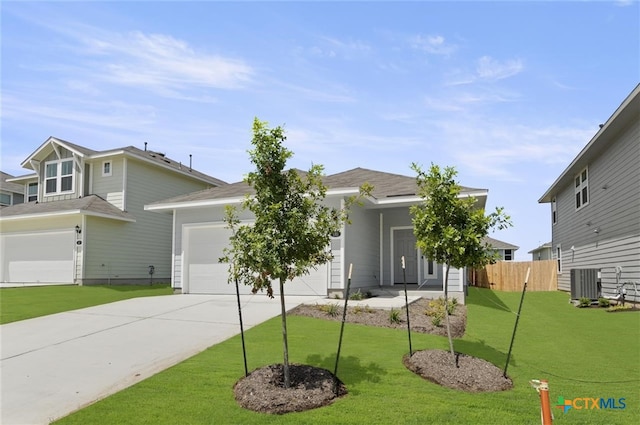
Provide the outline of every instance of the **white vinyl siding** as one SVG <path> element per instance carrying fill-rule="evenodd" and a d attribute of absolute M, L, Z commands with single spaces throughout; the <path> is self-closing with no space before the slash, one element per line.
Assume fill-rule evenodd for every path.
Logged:
<path fill-rule="evenodd" d="M 124 159 L 121 157 L 94 164 L 93 168 L 92 185 L 92 193 L 101 197 L 121 210 L 125 210 L 124 201 L 123 174 L 124 172 Z M 110 176 L 103 176 L 104 166 L 106 162 L 110 162 Z"/>
<path fill-rule="evenodd" d="M 126 209 L 135 219 L 135 223 L 91 217 L 87 217 L 87 226 L 91 231 L 87 234 L 84 249 L 86 259 L 85 268 L 85 280 L 89 283 L 105 282 L 120 283 L 150 281 L 149 266 L 154 265 L 153 282 L 170 282 L 172 266 L 171 254 L 172 246 L 173 221 L 172 214 L 144 211 L 144 205 L 207 188 L 206 184 L 188 178 L 131 158 L 126 159 L 126 172 L 123 157 L 112 158 L 112 177 L 102 178 L 101 161 L 93 169 L 93 186 L 97 194 L 120 208 L 126 205 Z M 126 174 L 127 187 L 123 189 L 123 182 Z"/>

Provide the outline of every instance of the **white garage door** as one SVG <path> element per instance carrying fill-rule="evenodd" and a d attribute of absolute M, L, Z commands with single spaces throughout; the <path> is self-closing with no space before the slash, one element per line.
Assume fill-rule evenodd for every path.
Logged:
<path fill-rule="evenodd" d="M 12 234 L 1 235 L 1 258 L 2 272 L 1 281 L 13 283 L 73 283 L 74 278 L 73 274 L 75 241 L 75 232 L 66 230 L 42 233 Z"/>
<path fill-rule="evenodd" d="M 183 289 L 184 293 L 201 294 L 235 294 L 235 283 L 228 283 L 228 264 L 217 262 L 223 254 L 223 249 L 227 246 L 231 231 L 222 225 L 204 225 L 202 226 L 184 226 L 183 233 L 184 262 L 183 267 Z M 328 266 L 322 265 L 316 270 L 312 270 L 311 274 L 298 278 L 285 284 L 285 294 L 292 295 L 319 295 L 323 296 L 327 294 Z M 239 290 L 244 294 L 251 294 L 250 287 L 241 285 Z M 277 282 L 273 286 L 275 292 L 279 294 Z"/>

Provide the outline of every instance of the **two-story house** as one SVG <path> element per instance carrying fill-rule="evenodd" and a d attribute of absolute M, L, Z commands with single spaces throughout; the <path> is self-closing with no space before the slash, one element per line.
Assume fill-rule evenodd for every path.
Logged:
<path fill-rule="evenodd" d="M 528 252 L 532 256 L 531 259 L 532 261 L 536 261 L 553 260 L 553 251 L 551 242 L 547 242 L 543 244 Z"/>
<path fill-rule="evenodd" d="M 551 208 L 552 245 L 554 258 L 557 262 L 558 288 L 567 291 L 576 290 L 598 296 L 613 296 L 617 285 L 626 282 L 640 282 L 640 84 L 634 89 L 588 143 L 539 200 L 540 203 L 549 203 Z M 627 299 L 640 300 L 632 291 L 627 293 Z M 600 280 L 596 294 L 593 289 L 594 280 Z M 590 276 L 586 281 L 580 278 Z"/>
<path fill-rule="evenodd" d="M 22 185 L 8 181 L 14 177 L 14 176 L 0 171 L 0 207 L 3 207 L 21 203 L 25 202 L 24 201 L 24 189 Z"/>
<path fill-rule="evenodd" d="M 145 211 L 143 205 L 169 197 L 226 184 L 222 181 L 199 172 L 160 153 L 141 149 L 132 146 L 106 151 L 95 151 L 51 136 L 20 164 L 23 168 L 31 170 L 32 174 L 8 179 L 10 183 L 22 185 L 25 203 L 4 207 L 0 211 L 0 283 L 21 284 L 39 283 L 100 284 L 171 282 L 172 233 L 173 225 L 171 217 Z"/>

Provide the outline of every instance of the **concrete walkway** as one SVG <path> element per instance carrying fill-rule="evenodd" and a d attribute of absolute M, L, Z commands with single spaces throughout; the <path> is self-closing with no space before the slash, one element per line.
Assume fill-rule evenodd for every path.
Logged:
<path fill-rule="evenodd" d="M 0 326 L 0 423 L 4 425 L 35 425 L 46 424 L 153 375 L 239 333 L 238 310 L 236 296 L 175 295 L 134 299 L 12 323 Z M 247 329 L 280 314 L 279 298 L 270 299 L 263 294 L 252 296 L 242 296 L 244 329 Z M 316 303 L 317 297 L 286 296 L 287 310 L 301 303 Z"/>

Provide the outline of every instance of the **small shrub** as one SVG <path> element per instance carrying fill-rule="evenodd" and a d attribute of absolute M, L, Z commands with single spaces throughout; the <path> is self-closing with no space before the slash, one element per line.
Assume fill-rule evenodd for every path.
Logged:
<path fill-rule="evenodd" d="M 320 309 L 327 314 L 332 317 L 336 317 L 339 313 L 340 312 L 340 308 L 338 304 L 336 303 L 329 303 L 331 304 L 326 304 L 321 306 Z"/>
<path fill-rule="evenodd" d="M 357 291 L 351 294 L 350 293 L 349 299 L 352 300 L 361 300 L 364 298 L 364 294 L 358 289 Z"/>
<path fill-rule="evenodd" d="M 333 299 L 341 299 L 341 297 L 340 293 L 334 293 L 332 296 Z"/>
<path fill-rule="evenodd" d="M 630 310 L 631 308 L 629 304 L 621 305 L 623 304 L 617 304 L 612 306 L 611 306 L 606 309 L 607 312 L 615 312 L 619 311 Z"/>
<path fill-rule="evenodd" d="M 367 313 L 373 313 L 374 311 L 375 310 L 368 305 L 365 305 L 364 310 Z"/>
<path fill-rule="evenodd" d="M 578 307 L 582 308 L 589 307 L 591 304 L 591 299 L 586 297 L 581 297 L 579 300 Z"/>
<path fill-rule="evenodd" d="M 389 320 L 391 324 L 399 324 L 401 323 L 400 312 L 399 310 L 396 310 L 392 308 L 389 312 Z"/>
<path fill-rule="evenodd" d="M 364 311 L 363 307 L 358 305 L 353 308 L 353 313 L 356 314 L 360 314 Z"/>
<path fill-rule="evenodd" d="M 601 296 L 598 300 L 598 303 L 599 307 L 605 308 L 610 306 L 610 300 L 602 297 Z"/>

